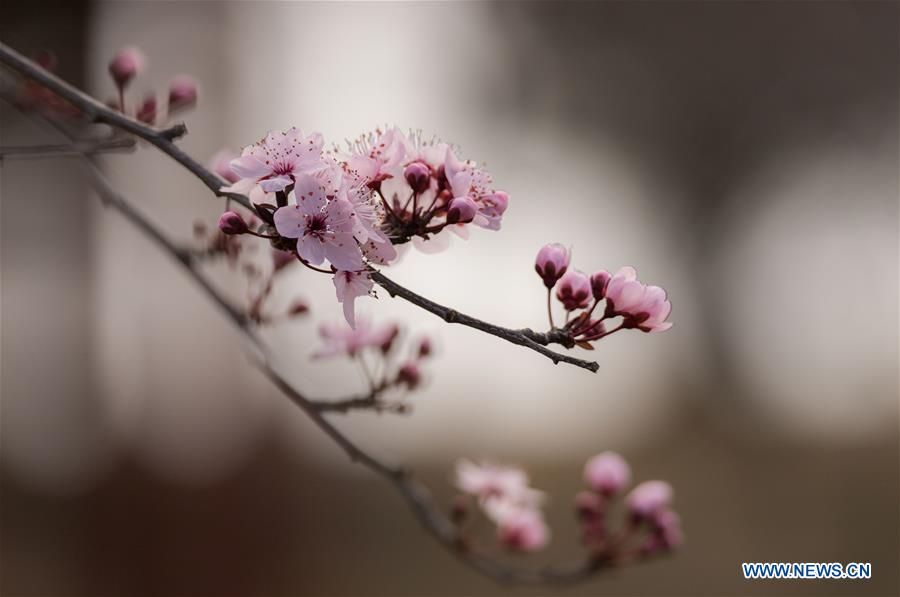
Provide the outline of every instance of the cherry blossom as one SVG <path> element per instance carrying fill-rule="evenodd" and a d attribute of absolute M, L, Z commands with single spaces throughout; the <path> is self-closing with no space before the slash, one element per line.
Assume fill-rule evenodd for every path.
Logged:
<path fill-rule="evenodd" d="M 348 323 L 351 327 L 355 327 L 355 300 L 357 297 L 369 295 L 373 288 L 374 284 L 368 274 L 363 271 L 339 271 L 334 274 L 333 281 L 336 291 L 336 295 L 339 302 L 342 303 L 345 317 Z"/>
<path fill-rule="evenodd" d="M 551 243 L 543 246 L 538 252 L 535 263 L 535 270 L 542 279 L 547 288 L 552 288 L 560 278 L 566 273 L 570 260 L 570 251 L 560 243 Z"/>
<path fill-rule="evenodd" d="M 326 169 L 330 166 L 322 157 L 323 138 L 318 132 L 307 136 L 299 129 L 294 127 L 286 131 L 272 131 L 261 140 L 244 148 L 240 157 L 231 162 L 231 168 L 241 179 L 225 190 L 237 193 L 248 194 L 254 202 L 264 201 L 265 194 L 285 190 L 289 185 L 294 184 L 299 174 L 315 174 Z"/>
<path fill-rule="evenodd" d="M 225 211 L 220 217 L 218 221 L 218 227 L 224 234 L 233 235 L 242 234 L 248 231 L 248 225 L 240 215 L 233 211 Z"/>
<path fill-rule="evenodd" d="M 654 480 L 652 481 L 646 481 L 636 486 L 629 494 L 626 498 L 626 504 L 629 510 L 635 517 L 642 518 L 647 518 L 656 514 L 663 509 L 669 506 L 671 502 L 673 494 L 671 486 L 665 481 Z"/>
<path fill-rule="evenodd" d="M 198 91 L 196 80 L 191 76 L 182 74 L 175 77 L 170 84 L 169 89 L 168 100 L 169 110 L 171 111 L 189 106 L 193 104 L 197 101 Z"/>
<path fill-rule="evenodd" d="M 589 487 L 602 495 L 612 495 L 618 493 L 629 483 L 631 475 L 629 464 L 618 454 L 613 452 L 604 452 L 592 458 L 586 464 L 584 470 L 584 478 Z"/>
<path fill-rule="evenodd" d="M 542 498 L 542 493 L 529 487 L 529 479 L 525 471 L 516 467 L 506 466 L 486 462 L 478 464 L 466 459 L 460 459 L 456 465 L 456 475 L 455 484 L 462 492 L 475 496 L 482 500 L 489 500 L 494 504 L 505 502 L 530 505 L 534 505 L 540 502 Z"/>
<path fill-rule="evenodd" d="M 591 287 L 589 278 L 582 272 L 578 270 L 568 270 L 559 281 L 556 287 L 557 291 L 557 298 L 563 303 L 564 307 L 567 311 L 573 311 L 577 309 L 587 307 L 591 294 Z"/>
<path fill-rule="evenodd" d="M 320 336 L 325 342 L 324 347 L 313 354 L 313 358 L 325 358 L 343 355 L 353 357 L 363 350 L 369 348 L 376 348 L 383 352 L 387 352 L 399 332 L 398 325 L 391 323 L 376 326 L 366 319 L 358 319 L 355 329 L 340 325 L 323 324 L 319 329 Z"/>
<path fill-rule="evenodd" d="M 296 250 L 300 258 L 312 265 L 318 265 L 327 259 L 332 266 L 339 270 L 360 270 L 363 266 L 361 251 L 353 235 L 354 229 L 358 223 L 352 203 L 344 198 L 327 199 L 325 192 L 317 180 L 308 175 L 300 174 L 297 179 L 294 195 L 297 203 L 279 208 L 274 215 L 274 224 L 281 237 L 297 239 Z"/>
<path fill-rule="evenodd" d="M 143 70 L 146 60 L 144 53 L 138 48 L 131 46 L 126 46 L 119 50 L 114 56 L 109 65 L 109 72 L 118 87 L 123 88 L 136 76 Z"/>
<path fill-rule="evenodd" d="M 656 332 L 665 331 L 673 325 L 665 321 L 671 311 L 671 305 L 667 299 L 665 290 L 657 286 L 647 286 L 638 281 L 636 271 L 631 267 L 623 267 L 610 279 L 606 288 L 605 297 L 607 301 L 607 314 L 622 316 L 625 320 L 625 327 L 636 327 L 646 332 Z"/>
<path fill-rule="evenodd" d="M 528 508 L 512 507 L 505 512 L 501 514 L 497 520 L 497 533 L 500 543 L 512 551 L 530 552 L 544 548 L 548 544 L 550 537 L 550 531 L 540 510 Z"/>

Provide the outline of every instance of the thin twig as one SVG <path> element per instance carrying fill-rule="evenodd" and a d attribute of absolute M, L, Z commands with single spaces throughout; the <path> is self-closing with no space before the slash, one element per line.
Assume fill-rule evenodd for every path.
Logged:
<path fill-rule="evenodd" d="M 249 210 L 255 212 L 249 198 L 241 194 L 223 191 L 224 181 L 204 167 L 176 145 L 173 141 L 187 133 L 185 124 L 179 123 L 164 129 L 157 129 L 129 117 L 109 107 L 46 70 L 8 46 L 0 42 L 0 61 L 23 76 L 45 87 L 70 103 L 94 122 L 106 124 L 125 131 L 145 140 L 173 158 L 198 178 L 218 196 L 230 198 Z"/>
<path fill-rule="evenodd" d="M 572 345 L 572 339 L 566 331 L 557 328 L 543 334 L 526 328 L 516 330 L 489 323 L 444 306 L 415 293 L 391 280 L 379 271 L 372 271 L 371 276 L 372 280 L 381 286 L 392 296 L 401 298 L 417 306 L 438 316 L 448 323 L 454 323 L 470 327 L 506 340 L 511 343 L 526 347 L 548 357 L 555 363 L 564 362 L 595 372 L 599 369 L 598 363 L 576 358 L 547 349 L 546 344 Z"/>
<path fill-rule="evenodd" d="M 173 141 L 187 132 L 182 123 L 159 131 L 114 110 L 59 78 L 4 44 L 0 42 L 0 62 L 52 91 L 82 111 L 95 122 L 101 122 L 126 131 L 146 140 L 177 161 L 202 181 L 217 195 L 232 199 L 251 211 L 256 211 L 246 195 L 222 191 L 223 181 L 180 149 Z M 393 296 L 398 296 L 441 317 L 447 322 L 458 323 L 480 330 L 518 345 L 527 347 L 549 358 L 556 364 L 563 362 L 595 372 L 600 368 L 597 363 L 567 356 L 545 348 L 549 344 L 559 344 L 567 348 L 574 346 L 570 335 L 563 330 L 553 329 L 546 333 L 538 333 L 528 329 L 514 330 L 490 324 L 433 302 L 410 291 L 377 272 L 372 275 L 372 279 L 387 290 Z"/>
<path fill-rule="evenodd" d="M 0 146 L 0 160 L 16 158 L 38 159 L 43 158 L 76 157 L 80 158 L 84 155 L 91 155 L 132 150 L 135 146 L 135 140 L 130 137 L 120 137 L 116 138 L 88 141 L 70 144 L 56 144 L 13 146 Z"/>

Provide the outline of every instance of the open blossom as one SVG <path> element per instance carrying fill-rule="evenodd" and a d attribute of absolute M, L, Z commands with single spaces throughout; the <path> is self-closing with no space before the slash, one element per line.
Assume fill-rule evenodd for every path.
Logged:
<path fill-rule="evenodd" d="M 619 454 L 612 452 L 604 452 L 592 458 L 586 463 L 584 470 L 584 478 L 589 487 L 600 494 L 611 495 L 618 493 L 629 483 L 631 476 L 629 464 Z"/>
<path fill-rule="evenodd" d="M 367 296 L 372 291 L 374 284 L 367 272 L 363 271 L 336 271 L 333 280 L 336 291 L 337 299 L 343 306 L 344 315 L 348 323 L 351 327 L 355 327 L 356 323 L 355 316 L 355 298 L 362 296 Z"/>
<path fill-rule="evenodd" d="M 638 281 L 635 268 L 623 267 L 610 279 L 606 288 L 607 314 L 622 316 L 627 327 L 636 327 L 646 332 L 658 332 L 667 330 L 673 325 L 669 322 L 665 321 L 671 311 L 671 305 L 667 298 L 665 290 L 657 286 L 647 286 Z"/>
<path fill-rule="evenodd" d="M 530 487 L 528 476 L 522 469 L 490 463 L 477 464 L 464 458 L 456 463 L 456 475 L 455 484 L 461 491 L 484 500 L 500 499 L 504 502 L 531 505 L 537 505 L 542 500 L 542 493 Z"/>
<path fill-rule="evenodd" d="M 542 279 L 547 288 L 552 288 L 560 278 L 566 273 L 570 259 L 570 251 L 565 247 L 558 243 L 551 243 L 543 246 L 538 252 L 535 263 L 535 270 Z"/>
<path fill-rule="evenodd" d="M 550 538 L 550 531 L 541 512 L 533 508 L 510 507 L 507 512 L 498 515 L 497 524 L 497 533 L 500 543 L 510 550 L 515 551 L 527 552 L 539 550 L 546 546 Z"/>
<path fill-rule="evenodd" d="M 557 285 L 557 298 L 563 303 L 565 310 L 572 311 L 587 306 L 591 297 L 591 287 L 589 278 L 583 273 L 577 270 L 569 270 L 559 281 Z"/>
<path fill-rule="evenodd" d="M 232 184 L 241 179 L 231 168 L 230 162 L 238 156 L 231 150 L 227 149 L 223 149 L 219 151 L 210 159 L 209 166 L 219 177 Z"/>
<path fill-rule="evenodd" d="M 325 324 L 320 327 L 319 333 L 325 344 L 323 348 L 313 354 L 313 358 L 324 358 L 342 355 L 353 357 L 366 348 L 376 348 L 384 352 L 388 351 L 399 331 L 398 325 L 392 323 L 376 326 L 366 319 L 358 319 L 355 329 L 342 326 Z"/>
<path fill-rule="evenodd" d="M 654 480 L 652 481 L 646 481 L 636 486 L 629 494 L 626 498 L 626 504 L 630 512 L 635 516 L 641 518 L 651 517 L 670 505 L 673 494 L 671 486 L 665 481 Z"/>
<path fill-rule="evenodd" d="M 272 131 L 261 140 L 244 148 L 240 157 L 231 162 L 231 168 L 241 179 L 226 190 L 249 195 L 252 201 L 259 202 L 264 200 L 265 194 L 284 190 L 293 183 L 300 174 L 314 174 L 327 169 L 329 165 L 322 155 L 323 138 L 318 132 L 307 136 L 298 128 L 294 127 L 286 131 Z"/>
<path fill-rule="evenodd" d="M 297 239 L 297 252 L 300 258 L 313 265 L 320 265 L 326 258 L 333 267 L 339 270 L 360 270 L 363 266 L 361 250 L 353 235 L 354 229 L 357 223 L 353 206 L 347 199 L 339 198 L 329 200 L 317 180 L 306 174 L 300 174 L 297 178 L 295 190 L 296 204 L 279 208 L 274 215 L 274 223 L 279 234 L 283 237 Z"/>

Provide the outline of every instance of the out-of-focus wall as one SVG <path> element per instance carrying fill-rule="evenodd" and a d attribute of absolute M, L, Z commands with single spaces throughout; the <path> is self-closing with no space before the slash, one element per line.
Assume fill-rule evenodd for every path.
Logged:
<path fill-rule="evenodd" d="M 644 279 L 668 288 L 674 307 L 670 333 L 617 335 L 598 345 L 599 374 L 590 375 L 465 328 L 447 325 L 399 300 L 359 300 L 360 312 L 438 337 L 440 348 L 411 417 L 359 415 L 340 420 L 341 428 L 384 457 L 414 466 L 442 499 L 449 499 L 451 465 L 458 456 L 498 458 L 529 467 L 536 486 L 549 491 L 553 544 L 537 561 L 572 559 L 580 554 L 570 506 L 584 459 L 601 450 L 618 449 L 632 462 L 637 478 L 666 478 L 674 484 L 689 540 L 675 557 L 569 589 L 573 594 L 896 594 L 898 511 L 897 5 L 889 3 L 421 3 L 105 2 L 72 13 L 88 25 L 81 39 L 66 13 L 9 12 L 2 40 L 29 50 L 61 39 L 45 31 L 70 31 L 62 64 L 101 99 L 112 91 L 104 66 L 117 47 L 133 43 L 146 50 L 151 64 L 133 92 L 163 91 L 173 75 L 189 71 L 201 81 L 201 99 L 181 146 L 203 161 L 224 145 L 239 148 L 272 129 L 298 125 L 338 143 L 385 122 L 439 135 L 486 165 L 513 199 L 501 233 L 478 231 L 440 255 L 408 254 L 389 275 L 435 300 L 502 325 L 543 325 L 543 289 L 530 264 L 539 246 L 555 240 L 574 246 L 574 265 L 587 270 L 633 264 Z M 7 594 L 244 594 L 415 595 L 494 594 L 504 590 L 466 570 L 424 535 L 389 488 L 347 459 L 257 374 L 237 336 L 177 267 L 118 217 L 93 204 L 72 163 L 6 161 L 2 171 L 2 593 Z M 187 240 L 195 218 L 212 223 L 222 206 L 195 180 L 149 147 L 105 160 L 112 181 L 167 230 Z M 312 316 L 269 333 L 280 367 L 312 395 L 342 395 L 361 387 L 349 363 L 310 362 L 318 322 L 341 319 L 330 279 L 298 270 L 278 292 L 278 301 L 301 295 L 312 304 Z M 751 584 L 739 578 L 740 561 L 872 561 L 876 577 L 864 584 Z M 52 244 L 23 233 L 31 196 L 73 199 L 36 204 L 55 225 Z M 3 106 L 2 145 L 42 142 L 44 135 Z M 221 266 L 212 273 L 239 301 L 244 292 L 240 277 Z"/>

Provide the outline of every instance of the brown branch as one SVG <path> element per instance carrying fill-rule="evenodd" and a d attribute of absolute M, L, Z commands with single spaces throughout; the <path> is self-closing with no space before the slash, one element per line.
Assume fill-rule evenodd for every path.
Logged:
<path fill-rule="evenodd" d="M 413 292 L 391 280 L 379 271 L 372 271 L 371 279 L 381 286 L 393 297 L 399 297 L 441 318 L 446 322 L 467 326 L 535 351 L 549 358 L 556 364 L 562 362 L 574 365 L 595 372 L 599 369 L 598 363 L 576 358 L 547 349 L 546 344 L 554 343 L 569 347 L 574 345 L 570 334 L 557 328 L 545 333 L 539 333 L 526 328 L 515 330 L 488 323 L 439 304 Z"/>
<path fill-rule="evenodd" d="M 135 139 L 128 137 L 116 137 L 118 138 L 92 140 L 67 144 L 28 145 L 22 146 L 0 146 L 0 160 L 16 158 L 39 159 L 37 158 L 81 157 L 85 155 L 91 155 L 133 150 L 135 146 Z"/>
<path fill-rule="evenodd" d="M 114 110 L 38 65 L 5 44 L 0 43 L 0 62 L 25 77 L 43 86 L 71 104 L 94 122 L 106 124 L 134 135 L 152 144 L 178 162 L 203 182 L 215 195 L 229 198 L 251 211 L 255 211 L 248 197 L 241 194 L 222 191 L 224 181 L 204 167 L 176 145 L 173 141 L 187 133 L 186 125 L 179 123 L 164 129 L 156 129 Z"/>
<path fill-rule="evenodd" d="M 82 111 L 94 121 L 104 123 L 133 134 L 146 140 L 181 164 L 202 181 L 217 195 L 231 198 L 249 210 L 256 212 L 249 199 L 244 195 L 221 191 L 223 181 L 176 146 L 172 141 L 186 133 L 183 123 L 163 130 L 155 129 L 128 117 L 114 110 L 47 71 L 4 44 L 0 42 L 0 62 L 24 76 L 46 87 Z M 568 348 L 574 346 L 571 337 L 560 329 L 541 334 L 527 329 L 515 330 L 487 323 L 436 303 L 414 293 L 376 272 L 371 277 L 393 296 L 398 296 L 419 307 L 434 313 L 449 323 L 459 323 L 479 330 L 535 351 L 549 358 L 556 364 L 563 362 L 595 372 L 600 368 L 596 362 L 582 360 L 552 351 L 545 346 L 551 344 L 560 344 Z"/>

